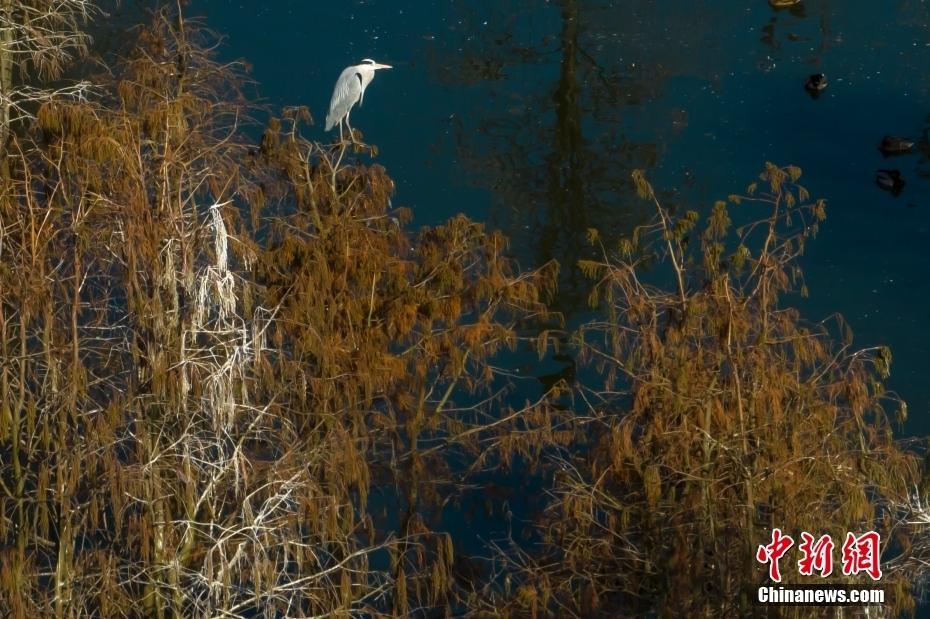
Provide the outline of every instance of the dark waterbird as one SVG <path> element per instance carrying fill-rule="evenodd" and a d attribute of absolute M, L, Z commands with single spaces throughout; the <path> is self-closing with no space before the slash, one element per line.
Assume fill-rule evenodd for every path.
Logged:
<path fill-rule="evenodd" d="M 899 170 L 895 169 L 889 170 L 881 169 L 876 172 L 876 184 L 882 189 L 895 195 L 899 195 L 906 183 Z"/>
<path fill-rule="evenodd" d="M 821 73 L 813 74 L 809 76 L 805 84 L 805 89 L 814 97 L 827 88 L 827 82 L 825 74 Z"/>
<path fill-rule="evenodd" d="M 576 365 L 575 361 L 571 356 L 563 354 L 555 354 L 553 357 L 554 360 L 567 364 L 557 371 L 549 374 L 538 376 L 537 378 L 543 386 L 546 391 L 550 390 L 557 384 L 562 381 L 570 384 L 575 381 Z"/>
<path fill-rule="evenodd" d="M 885 155 L 905 154 L 911 152 L 915 145 L 915 141 L 905 138 L 887 135 L 883 137 L 878 149 Z"/>

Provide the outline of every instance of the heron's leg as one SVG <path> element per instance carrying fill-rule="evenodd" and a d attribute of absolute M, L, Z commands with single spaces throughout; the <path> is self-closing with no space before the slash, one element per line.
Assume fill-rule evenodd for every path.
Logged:
<path fill-rule="evenodd" d="M 342 120 L 340 120 L 338 124 L 340 133 L 340 142 L 344 142 L 343 131 L 343 127 Z"/>
<path fill-rule="evenodd" d="M 349 119 L 351 111 L 351 107 L 350 109 L 346 114 L 345 121 L 350 135 L 350 139 L 353 143 L 355 142 L 354 138 L 354 134 L 352 129 L 349 123 Z"/>

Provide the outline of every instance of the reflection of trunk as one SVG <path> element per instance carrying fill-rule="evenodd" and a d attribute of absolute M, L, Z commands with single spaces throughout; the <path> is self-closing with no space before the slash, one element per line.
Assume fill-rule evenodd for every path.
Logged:
<path fill-rule="evenodd" d="M 577 0 L 562 0 L 562 14 L 563 26 L 561 37 L 562 60 L 560 66 L 561 72 L 558 86 L 554 96 L 556 111 L 555 155 L 553 163 L 564 177 L 559 179 L 563 190 L 571 188 L 572 184 L 581 181 L 580 166 L 583 157 L 582 148 L 581 111 L 579 101 L 581 95 L 577 77 L 578 61 L 579 13 Z"/>
<path fill-rule="evenodd" d="M 5 151 L 10 129 L 10 93 L 12 88 L 13 68 L 13 56 L 12 47 L 14 38 L 13 33 L 13 0 L 2 0 L 2 14 L 3 26 L 0 32 L 0 152 Z"/>
<path fill-rule="evenodd" d="M 560 78 L 553 96 L 556 116 L 553 150 L 548 162 L 549 190 L 549 212 L 541 243 L 544 261 L 556 255 L 569 259 L 567 263 L 573 266 L 576 258 L 573 254 L 574 243 L 570 241 L 574 234 L 585 227 L 585 206 L 583 176 L 584 149 L 582 127 L 581 93 L 578 78 L 578 47 L 580 12 L 577 0 L 562 0 L 561 5 L 562 20 Z M 556 246 L 562 240 L 568 240 L 568 246 L 560 250 Z"/>

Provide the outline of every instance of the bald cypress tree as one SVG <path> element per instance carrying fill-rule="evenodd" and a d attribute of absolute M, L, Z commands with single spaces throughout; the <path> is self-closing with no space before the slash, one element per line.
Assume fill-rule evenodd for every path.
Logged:
<path fill-rule="evenodd" d="M 576 447 L 558 460 L 549 505 L 537 524 L 545 551 L 504 558 L 516 567 L 498 605 L 515 614 L 566 616 L 742 616 L 756 613 L 753 585 L 767 583 L 767 568 L 756 560 L 758 545 L 768 544 L 776 527 L 800 542 L 800 532 L 833 536 L 837 566 L 827 582 L 798 575 L 796 548 L 782 559 L 783 582 L 874 584 L 867 576 L 842 576 L 840 548 L 847 533 L 880 532 L 887 604 L 869 612 L 890 616 L 912 610 L 926 573 L 926 517 L 921 496 L 923 469 L 918 454 L 895 440 L 894 429 L 907 412 L 903 402 L 882 385 L 890 373 L 891 352 L 885 347 L 853 348 L 851 331 L 841 319 L 811 324 L 785 301 L 792 291 L 806 291 L 797 260 L 826 217 L 825 202 L 811 199 L 799 182 L 800 169 L 769 164 L 747 192 L 716 203 L 703 224 L 696 211 L 674 216 L 659 201 L 641 173 L 633 175 L 641 197 L 653 205 L 656 218 L 614 247 L 604 246 L 595 230 L 588 236 L 603 258 L 580 264 L 594 282 L 590 300 L 605 316 L 581 328 L 575 341 L 581 362 L 599 371 L 603 386 L 577 385 L 584 404 Z M 807 608 L 802 616 L 832 615 L 834 608 Z M 792 616 L 796 609 L 771 607 L 771 613 Z"/>
<path fill-rule="evenodd" d="M 542 299 L 552 282 L 553 266 L 522 273 L 504 255 L 506 240 L 463 217 L 415 234 L 405 229 L 408 215 L 389 206 L 394 184 L 379 165 L 346 164 L 348 147 L 323 147 L 300 135 L 310 115 L 298 107 L 271 121 L 258 145 L 243 130 L 260 111 L 243 96 L 240 66 L 218 63 L 208 51 L 210 35 L 175 11 L 163 10 L 137 36 L 137 47 L 100 79 L 97 94 L 86 101 L 50 100 L 37 109 L 34 129 L 11 137 L 11 171 L 0 189 L 0 599 L 0 613 L 12 616 L 147 616 L 405 614 L 413 608 L 452 608 L 454 545 L 434 516 L 460 484 L 451 460 L 465 452 L 481 455 L 483 438 L 503 431 L 493 416 L 502 384 L 492 358 L 518 341 L 518 321 L 546 313 Z"/>

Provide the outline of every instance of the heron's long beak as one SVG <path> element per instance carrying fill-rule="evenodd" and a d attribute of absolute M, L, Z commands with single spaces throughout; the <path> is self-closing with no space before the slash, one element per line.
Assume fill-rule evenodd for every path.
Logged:
<path fill-rule="evenodd" d="M 373 66 L 375 70 L 380 69 L 389 69 L 394 68 L 390 65 L 382 64 L 375 63 Z"/>

